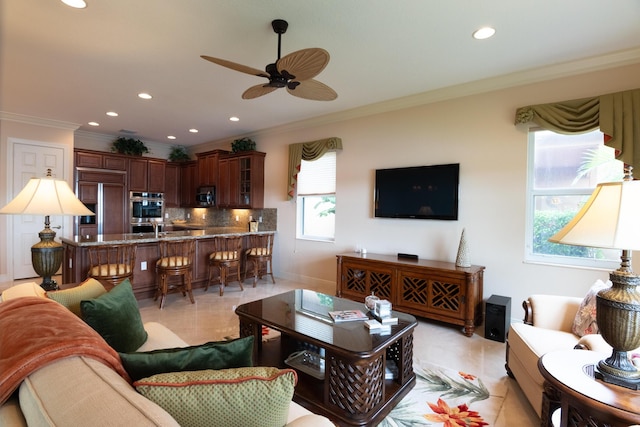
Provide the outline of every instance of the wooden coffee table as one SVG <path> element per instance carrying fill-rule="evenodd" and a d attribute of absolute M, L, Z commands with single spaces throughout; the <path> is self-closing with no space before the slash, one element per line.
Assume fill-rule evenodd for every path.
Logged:
<path fill-rule="evenodd" d="M 363 321 L 334 323 L 328 315 L 328 311 L 357 309 L 365 311 L 364 304 L 308 290 L 296 290 L 241 305 L 235 310 L 240 320 L 240 337 L 255 336 L 254 363 L 262 366 L 293 367 L 298 373 L 298 383 L 295 391 L 294 400 L 314 412 L 327 416 L 340 425 L 351 426 L 374 425 L 380 422 L 415 385 L 415 375 L 413 371 L 413 330 L 417 324 L 416 319 L 410 315 L 393 311 L 393 316 L 400 320 L 385 334 L 372 334 L 365 326 Z M 262 342 L 262 324 L 280 332 L 280 337 Z"/>
<path fill-rule="evenodd" d="M 560 408 L 560 424 L 554 424 L 558 427 L 576 426 L 623 427 L 640 424 L 640 392 L 597 380 L 594 375 L 594 366 L 609 355 L 586 350 L 566 350 L 546 353 L 538 360 L 538 367 L 545 380 L 542 407 L 541 426 L 550 427 L 554 425 L 552 418 L 557 408 Z"/>

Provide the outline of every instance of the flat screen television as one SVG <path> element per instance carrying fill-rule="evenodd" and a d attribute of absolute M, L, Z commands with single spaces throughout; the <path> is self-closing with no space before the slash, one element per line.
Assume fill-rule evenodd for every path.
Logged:
<path fill-rule="evenodd" d="M 438 165 L 385 169 L 377 169 L 375 175 L 374 210 L 375 217 L 390 218 L 432 219 L 445 220 L 458 220 L 459 164 Z"/>

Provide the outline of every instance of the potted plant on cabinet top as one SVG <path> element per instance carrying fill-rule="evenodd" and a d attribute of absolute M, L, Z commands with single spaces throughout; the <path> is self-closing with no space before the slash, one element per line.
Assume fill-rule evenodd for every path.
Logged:
<path fill-rule="evenodd" d="M 245 137 L 246 138 L 237 139 L 233 141 L 231 145 L 232 151 L 235 153 L 243 151 L 252 151 L 256 149 L 256 143 L 252 139 Z"/>
<path fill-rule="evenodd" d="M 137 139 L 121 137 L 118 137 L 112 144 L 111 151 L 121 154 L 137 156 L 142 156 L 142 154 L 150 152 L 144 143 Z"/>
<path fill-rule="evenodd" d="M 173 162 L 178 162 L 189 161 L 190 157 L 186 150 L 185 146 L 181 146 L 177 145 L 178 146 L 173 146 L 170 152 L 169 156 L 169 160 Z"/>

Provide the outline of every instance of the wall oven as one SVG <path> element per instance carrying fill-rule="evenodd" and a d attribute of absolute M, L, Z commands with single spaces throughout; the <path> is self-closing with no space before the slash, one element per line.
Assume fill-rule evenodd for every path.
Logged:
<path fill-rule="evenodd" d="M 131 233 L 135 233 L 154 232 L 153 222 L 162 222 L 164 217 L 164 193 L 130 192 Z"/>

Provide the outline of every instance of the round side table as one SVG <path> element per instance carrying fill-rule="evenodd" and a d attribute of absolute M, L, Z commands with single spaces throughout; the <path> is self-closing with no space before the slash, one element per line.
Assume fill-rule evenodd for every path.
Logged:
<path fill-rule="evenodd" d="M 594 378 L 594 365 L 607 356 L 600 353 L 584 350 L 568 350 L 547 353 L 539 359 L 538 366 L 541 373 L 545 380 L 542 408 L 542 426 L 552 426 L 551 415 L 559 407 L 561 411 L 560 427 L 589 426 L 626 427 L 636 424 L 640 424 L 640 391 L 635 391 L 603 382 Z"/>

